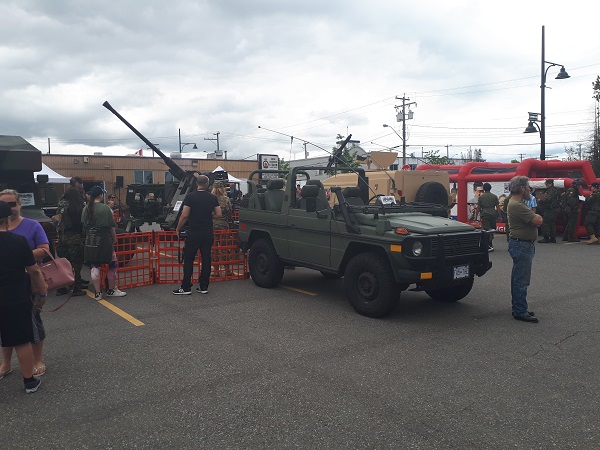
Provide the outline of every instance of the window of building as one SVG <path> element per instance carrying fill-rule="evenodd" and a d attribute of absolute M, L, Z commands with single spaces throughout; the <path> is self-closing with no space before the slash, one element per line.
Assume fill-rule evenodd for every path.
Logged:
<path fill-rule="evenodd" d="M 166 171 L 164 177 L 165 183 L 173 182 L 176 181 L 172 174 L 168 171 Z"/>
<path fill-rule="evenodd" d="M 135 170 L 134 173 L 134 180 L 135 184 L 152 184 L 154 183 L 153 176 L 153 172 L 150 170 Z"/>

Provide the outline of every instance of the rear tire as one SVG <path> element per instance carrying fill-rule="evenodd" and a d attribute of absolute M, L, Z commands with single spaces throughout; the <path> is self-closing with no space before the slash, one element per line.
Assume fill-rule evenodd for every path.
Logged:
<path fill-rule="evenodd" d="M 353 257 L 348 264 L 344 277 L 344 288 L 346 296 L 355 311 L 364 316 L 376 318 L 384 316 L 389 313 L 396 307 L 400 294 L 400 290 L 386 260 L 373 253 L 363 253 Z"/>
<path fill-rule="evenodd" d="M 450 303 L 458 301 L 462 299 L 467 296 L 470 292 L 473 286 L 474 282 L 474 278 L 471 276 L 468 282 L 442 289 L 430 290 L 425 291 L 432 299 L 436 301 Z"/>
<path fill-rule="evenodd" d="M 265 288 L 270 288 L 278 286 L 284 274 L 284 266 L 281 262 L 273 245 L 268 239 L 259 239 L 253 243 L 250 248 L 248 260 L 249 268 L 249 272 L 252 279 L 257 286 Z"/>

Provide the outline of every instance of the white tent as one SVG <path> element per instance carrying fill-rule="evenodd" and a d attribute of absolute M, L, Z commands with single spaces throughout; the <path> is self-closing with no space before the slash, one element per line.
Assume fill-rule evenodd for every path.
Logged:
<path fill-rule="evenodd" d="M 246 194 L 248 189 L 247 184 L 245 180 L 241 180 L 228 173 L 228 182 L 231 183 L 238 183 L 239 187 L 243 194 Z M 213 170 L 213 174 L 215 172 L 224 171 L 224 169 L 220 166 L 217 167 L 217 168 Z"/>
<path fill-rule="evenodd" d="M 40 174 L 44 175 L 48 175 L 48 183 L 66 184 L 70 182 L 70 179 L 63 176 L 59 174 L 44 164 L 42 162 L 42 170 L 34 173 L 34 178 L 37 179 L 37 175 Z"/>

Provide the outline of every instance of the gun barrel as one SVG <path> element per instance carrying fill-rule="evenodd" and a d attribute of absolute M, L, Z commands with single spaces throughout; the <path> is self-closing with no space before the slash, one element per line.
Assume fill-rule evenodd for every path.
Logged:
<path fill-rule="evenodd" d="M 117 117 L 132 131 L 145 143 L 155 152 L 161 157 L 169 168 L 170 173 L 176 178 L 181 181 L 187 177 L 187 173 L 170 158 L 168 157 L 161 151 L 143 135 L 134 127 L 112 107 L 108 101 L 103 102 L 103 106 L 113 113 Z"/>

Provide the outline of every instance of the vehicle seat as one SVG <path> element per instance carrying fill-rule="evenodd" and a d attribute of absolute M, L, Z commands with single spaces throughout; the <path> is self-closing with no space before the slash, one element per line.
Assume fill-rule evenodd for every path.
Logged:
<path fill-rule="evenodd" d="M 301 188 L 301 196 L 299 200 L 299 208 L 307 211 L 308 212 L 313 212 L 319 210 L 324 209 L 324 205 L 322 205 L 319 196 L 319 190 L 318 186 L 314 185 L 309 185 L 307 184 Z"/>
<path fill-rule="evenodd" d="M 318 197 L 322 206 L 317 209 L 325 209 L 328 202 L 323 183 L 319 180 L 313 179 L 309 179 L 311 180 L 307 180 L 306 185 L 314 185 L 318 187 Z"/>
<path fill-rule="evenodd" d="M 342 193 L 346 202 L 350 205 L 357 206 L 364 206 L 365 204 L 361 196 L 361 192 L 360 188 L 356 187 L 347 187 L 342 190 Z"/>
<path fill-rule="evenodd" d="M 284 179 L 272 179 L 267 182 L 267 190 L 264 195 L 265 201 L 265 205 L 267 210 L 277 212 L 281 212 L 283 202 L 285 195 L 285 191 L 283 190 L 284 184 Z"/>

